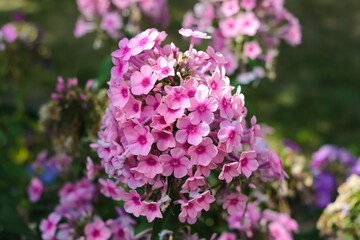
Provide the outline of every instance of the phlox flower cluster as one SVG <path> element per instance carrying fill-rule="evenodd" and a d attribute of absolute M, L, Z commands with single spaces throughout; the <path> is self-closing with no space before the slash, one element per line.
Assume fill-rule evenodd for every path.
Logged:
<path fill-rule="evenodd" d="M 299 21 L 284 7 L 284 0 L 201 0 L 194 5 L 194 10 L 186 13 L 183 22 L 183 27 L 210 33 L 213 37 L 211 45 L 215 50 L 223 53 L 227 61 L 225 67 L 228 74 L 237 74 L 237 82 L 245 84 L 255 80 L 258 80 L 266 76 L 270 78 L 275 78 L 274 65 L 275 58 L 278 54 L 278 48 L 282 39 L 293 46 L 300 44 L 301 40 L 301 33 Z"/>
<path fill-rule="evenodd" d="M 226 58 L 209 46 L 205 52 L 194 49 L 196 39 L 211 38 L 204 33 L 183 28 L 178 32 L 186 37 L 192 37 L 188 51 L 181 52 L 174 43 L 163 45 L 166 36 L 166 32 L 159 32 L 155 29 L 148 29 L 131 39 L 123 38 L 119 44 L 119 49 L 112 53 L 114 66 L 111 71 L 108 94 L 109 98 L 109 106 L 103 119 L 98 142 L 91 146 L 97 150 L 101 163 L 109 177 L 117 180 L 110 183 L 112 191 L 104 190 L 104 194 L 125 201 L 124 207 L 125 211 L 137 217 L 145 216 L 150 223 L 156 218 L 162 218 L 165 211 L 176 204 L 180 205 L 179 221 L 194 224 L 204 211 L 208 211 L 214 202 L 231 215 L 244 210 L 250 200 L 242 190 L 249 187 L 255 188 L 250 179 L 256 177 L 268 181 L 276 179 L 283 180 L 286 175 L 279 157 L 263 143 L 263 134 L 254 116 L 247 124 L 247 110 L 245 106 L 244 97 L 239 87 L 235 90 L 225 72 Z M 92 177 L 94 170 L 94 164 L 89 160 L 87 169 Z M 105 180 L 101 180 L 102 184 L 106 185 Z"/>
<path fill-rule="evenodd" d="M 84 149 L 88 149 L 88 144 L 96 139 L 97 132 L 106 102 L 105 96 L 106 92 L 98 89 L 94 80 L 88 80 L 85 85 L 85 87 L 79 86 L 77 78 L 68 78 L 67 81 L 60 77 L 58 77 L 55 92 L 51 94 L 51 100 L 40 109 L 40 121 L 42 129 L 46 135 L 50 136 L 53 143 L 53 150 L 58 154 L 65 153 L 72 156 L 77 151 L 82 148 Z"/>
<path fill-rule="evenodd" d="M 11 21 L 0 27 L 0 51 L 5 50 L 7 45 L 13 45 L 17 43 L 29 47 L 31 46 L 35 48 L 41 44 L 41 37 L 40 30 L 35 24 L 25 21 L 25 15 L 19 12 L 12 13 Z M 43 53 L 46 49 L 42 49 Z"/>
<path fill-rule="evenodd" d="M 55 182 L 58 175 L 63 174 L 69 171 L 70 165 L 71 167 L 72 158 L 64 154 L 57 156 L 48 157 L 46 149 L 37 155 L 36 161 L 29 165 L 27 169 L 29 174 L 32 178 L 32 179 L 27 189 L 30 202 L 36 202 L 39 200 L 44 189 L 44 185 L 51 184 Z"/>
<path fill-rule="evenodd" d="M 340 184 L 349 176 L 352 174 L 360 175 L 360 159 L 358 159 L 345 149 L 332 145 L 324 145 L 317 151 L 312 155 L 312 161 L 310 165 L 312 174 L 314 178 L 314 182 L 313 187 L 315 191 L 316 205 L 321 208 L 325 208 L 330 202 L 332 202 L 335 195 L 335 191 Z"/>
<path fill-rule="evenodd" d="M 85 240 L 106 240 L 111 238 L 115 240 L 128 239 L 136 239 L 134 236 L 134 224 L 136 223 L 119 208 L 115 208 L 119 216 L 115 219 L 109 219 L 104 222 L 101 218 L 94 213 L 95 211 L 93 204 L 93 200 L 96 199 L 96 186 L 86 179 L 82 179 L 73 184 L 69 182 L 65 183 L 63 187 L 59 191 L 59 204 L 55 207 L 54 211 L 49 214 L 48 218 L 41 220 L 39 227 L 42 234 L 42 239 L 47 240 L 53 239 L 62 240 L 72 239 Z"/>
<path fill-rule="evenodd" d="M 260 239 L 279 240 L 292 240 L 293 238 L 292 233 L 298 231 L 298 225 L 296 221 L 291 218 L 288 214 L 275 212 L 275 211 L 268 209 L 261 211 L 258 202 L 254 201 L 247 206 L 247 210 L 244 212 L 239 212 L 235 214 L 230 216 L 228 219 L 229 229 L 235 229 L 239 231 L 244 235 L 249 238 L 253 238 L 256 232 L 256 237 L 260 234 L 264 236 L 264 237 Z M 226 233 L 226 232 L 221 235 L 228 234 L 230 238 L 223 238 L 226 239 L 232 239 L 236 240 L 237 238 L 234 233 Z"/>
<path fill-rule="evenodd" d="M 101 34 L 99 36 L 98 41 L 95 41 L 95 47 L 101 43 L 101 38 L 104 34 L 111 38 L 118 39 L 122 37 L 124 33 L 134 34 L 140 32 L 140 22 L 144 17 L 149 19 L 156 23 L 160 23 L 166 26 L 169 20 L 168 12 L 167 0 L 77 0 L 77 5 L 81 15 L 76 24 L 74 31 L 75 37 L 80 37 L 90 32 L 101 30 Z"/>
<path fill-rule="evenodd" d="M 359 227 L 360 223 L 360 178 L 357 174 L 352 174 L 347 178 L 345 182 L 340 185 L 338 189 L 338 195 L 335 200 L 335 201 L 327 205 L 319 219 L 317 223 L 317 228 L 320 232 L 321 237 L 325 239 L 359 239 L 360 237 Z"/>

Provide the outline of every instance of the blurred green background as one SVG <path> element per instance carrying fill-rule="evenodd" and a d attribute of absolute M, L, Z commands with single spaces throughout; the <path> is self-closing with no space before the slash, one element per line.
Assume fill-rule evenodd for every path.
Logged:
<path fill-rule="evenodd" d="M 264 80 L 257 86 L 242 86 L 250 116 L 256 115 L 259 122 L 267 124 L 275 129 L 274 139 L 281 140 L 285 138 L 293 140 L 300 145 L 308 156 L 322 145 L 328 143 L 348 148 L 355 155 L 360 156 L 360 1 L 356 0 L 286 0 L 285 6 L 297 17 L 302 25 L 303 41 L 301 45 L 294 48 L 282 43 L 277 65 L 277 76 L 274 81 Z M 50 99 L 50 95 L 54 90 L 57 76 L 70 77 L 77 77 L 82 84 L 88 79 L 103 76 L 108 67 L 103 65 L 103 60 L 117 47 L 116 43 L 107 45 L 99 50 L 93 50 L 94 35 L 90 34 L 77 40 L 73 35 L 74 26 L 79 14 L 74 0 L 0 0 L 0 25 L 7 23 L 13 11 L 24 11 L 27 20 L 36 23 L 42 30 L 44 44 L 50 53 L 50 61 L 45 67 L 41 62 L 37 64 L 30 54 L 28 57 L 31 64 L 25 63 L 26 67 L 16 74 L 16 80 L 8 71 L 13 64 L 0 51 L 0 83 L 15 87 L 0 88 L 0 176 L 0 186 L 1 196 L 5 191 L 10 194 L 5 198 L 0 196 L 0 204 L 5 202 L 15 208 L 19 200 L 26 198 L 26 189 L 19 189 L 8 184 L 10 180 L 14 186 L 26 186 L 28 180 L 24 169 L 18 165 L 10 163 L 14 160 L 20 163 L 33 158 L 42 148 L 43 141 L 39 140 L 33 129 L 37 128 L 38 113 L 40 106 Z M 177 33 L 181 25 L 183 10 L 193 8 L 194 0 L 170 0 L 170 15 L 176 20 L 170 24 L 170 40 L 184 46 L 189 43 L 183 41 Z M 0 230 L 6 219 L 1 218 L 7 210 L 0 208 Z M 18 222 L 17 218 L 11 222 Z"/>

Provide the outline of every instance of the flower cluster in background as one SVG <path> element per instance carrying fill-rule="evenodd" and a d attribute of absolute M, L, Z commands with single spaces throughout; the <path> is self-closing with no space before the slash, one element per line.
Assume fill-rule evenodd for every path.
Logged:
<path fill-rule="evenodd" d="M 97 202 L 98 196 L 97 186 L 93 184 L 87 179 L 81 179 L 74 183 L 67 182 L 58 192 L 59 198 L 59 204 L 55 207 L 54 211 L 49 214 L 48 218 L 41 220 L 39 228 L 42 233 L 42 239 L 46 240 L 55 239 L 63 240 L 70 239 L 83 239 L 104 240 L 112 238 L 113 239 L 136 239 L 141 236 L 134 237 L 134 227 L 135 221 L 125 214 L 120 208 L 115 208 L 118 216 L 114 219 L 110 218 L 104 221 L 100 216 L 96 215 L 96 210 L 94 207 L 95 202 Z"/>
<path fill-rule="evenodd" d="M 237 83 L 247 84 L 252 81 L 267 77 L 271 79 L 275 77 L 274 65 L 276 56 L 278 55 L 278 48 L 282 39 L 293 46 L 297 45 L 301 43 L 301 34 L 300 25 L 297 19 L 289 11 L 285 9 L 283 0 L 222 0 L 218 1 L 206 0 L 200 0 L 194 7 L 194 11 L 190 11 L 184 16 L 183 27 L 206 32 L 211 34 L 213 38 L 211 45 L 215 50 L 223 53 L 227 61 L 226 68 L 226 72 L 230 75 L 235 74 Z"/>
<path fill-rule="evenodd" d="M 75 37 L 80 37 L 90 32 L 97 32 L 98 36 L 94 44 L 96 48 L 100 46 L 102 39 L 106 39 L 108 37 L 115 39 L 119 39 L 129 34 L 137 34 L 140 30 L 140 24 L 144 17 L 149 18 L 152 22 L 167 25 L 169 21 L 168 9 L 167 4 L 167 0 L 77 0 L 77 4 L 81 15 L 76 24 L 74 31 Z"/>
<path fill-rule="evenodd" d="M 338 189 L 338 195 L 334 202 L 327 205 L 318 221 L 317 226 L 322 236 L 327 239 L 338 240 L 346 239 L 353 240 L 360 238 L 360 178 L 357 174 L 352 174 Z"/>
<path fill-rule="evenodd" d="M 28 193 L 30 201 L 34 202 L 38 201 L 41 195 L 43 188 L 43 184 L 52 184 L 56 181 L 57 175 L 62 174 L 69 172 L 71 166 L 72 158 L 64 154 L 60 156 L 53 156 L 49 158 L 46 149 L 40 153 L 36 156 L 36 161 L 31 164 L 28 168 L 28 173 L 32 178 L 31 182 L 28 187 Z"/>
<path fill-rule="evenodd" d="M 56 88 L 56 92 L 51 95 L 52 100 L 42 107 L 40 111 L 40 122 L 45 134 L 51 136 L 54 146 L 56 152 L 61 153 L 73 154 L 80 150 L 81 146 L 88 147 L 88 144 L 96 139 L 97 131 L 100 124 L 104 108 L 106 104 L 105 91 L 101 91 L 96 88 L 96 82 L 93 80 L 89 80 L 84 87 L 79 87 L 77 78 L 69 78 L 66 83 L 63 78 L 59 76 Z M 87 136 L 84 138 L 81 136 Z"/>
<path fill-rule="evenodd" d="M 360 175 L 360 159 L 358 160 L 350 153 L 346 149 L 331 145 L 324 145 L 317 151 L 313 155 L 311 164 L 310 164 L 312 173 L 314 177 L 314 181 L 313 186 L 315 190 L 316 204 L 317 206 L 322 208 L 326 207 L 329 203 L 333 201 L 335 194 L 336 189 L 346 178 L 352 174 Z"/>

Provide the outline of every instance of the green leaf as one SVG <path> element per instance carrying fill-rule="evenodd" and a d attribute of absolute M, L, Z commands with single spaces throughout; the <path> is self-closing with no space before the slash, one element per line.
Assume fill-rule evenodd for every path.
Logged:
<path fill-rule="evenodd" d="M 111 69 L 113 65 L 112 62 L 112 58 L 111 56 L 107 56 L 101 63 L 97 78 L 96 77 L 97 84 L 98 82 L 98 87 L 100 87 L 106 83 L 111 77 Z"/>
<path fill-rule="evenodd" d="M 17 212 L 9 206 L 3 205 L 0 211 L 0 225 L 3 229 L 3 230 L 11 232 L 16 234 L 23 235 L 30 238 L 35 239 L 35 237 L 34 233 L 30 230 L 26 224 Z"/>

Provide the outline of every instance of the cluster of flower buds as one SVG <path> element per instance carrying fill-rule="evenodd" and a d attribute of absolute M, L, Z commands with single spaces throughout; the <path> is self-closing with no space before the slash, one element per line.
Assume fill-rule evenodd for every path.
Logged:
<path fill-rule="evenodd" d="M 28 187 L 28 194 L 30 202 L 35 202 L 39 200 L 41 196 L 43 189 L 43 184 L 51 184 L 55 182 L 58 175 L 68 172 L 71 166 L 72 158 L 64 154 L 59 156 L 53 156 L 49 158 L 47 156 L 47 151 L 45 150 L 37 155 L 36 161 L 27 168 L 28 172 L 32 177 L 32 179 Z"/>
<path fill-rule="evenodd" d="M 119 217 L 115 219 L 109 219 L 105 222 L 98 216 L 94 214 L 95 210 L 92 203 L 95 198 L 96 200 L 96 186 L 86 179 L 82 179 L 73 184 L 68 182 L 60 189 L 59 194 L 60 201 L 53 212 L 49 214 L 48 218 L 42 220 L 39 227 L 42 233 L 42 239 L 47 240 L 56 239 L 60 240 L 73 239 L 85 240 L 86 239 L 100 240 L 115 239 L 136 239 L 134 236 L 134 227 L 135 221 L 125 214 L 120 208 L 116 208 Z"/>
<path fill-rule="evenodd" d="M 209 211 L 210 205 L 215 202 L 231 215 L 244 211 L 250 200 L 245 193 L 245 189 L 255 188 L 251 181 L 253 177 L 260 178 L 265 181 L 283 180 L 286 175 L 279 157 L 263 143 L 263 134 L 254 116 L 248 125 L 247 120 L 247 110 L 244 104 L 244 97 L 239 87 L 234 92 L 229 79 L 225 74 L 225 57 L 208 46 L 206 53 L 193 48 L 196 40 L 210 38 L 207 34 L 189 29 L 180 29 L 179 34 L 191 38 L 189 49 L 182 53 L 173 43 L 161 46 L 167 34 L 153 29 L 148 29 L 129 40 L 125 38 L 119 42 L 119 49 L 112 53 L 114 66 L 111 71 L 108 94 L 109 98 L 109 106 L 103 119 L 98 142 L 91 147 L 96 148 L 101 161 L 101 166 L 94 166 L 90 160 L 87 167 L 90 177 L 96 168 L 103 167 L 110 178 L 116 179 L 116 182 L 101 180 L 104 186 L 109 184 L 113 190 L 105 193 L 117 200 L 121 199 L 125 201 L 124 207 L 125 211 L 137 217 L 143 215 L 150 223 L 156 218 L 163 218 L 162 212 L 180 203 L 179 221 L 194 224 L 204 211 Z"/>
<path fill-rule="evenodd" d="M 96 89 L 96 82 L 92 80 L 89 80 L 84 88 L 79 86 L 77 78 L 69 78 L 66 83 L 63 78 L 59 76 L 56 88 L 56 92 L 51 95 L 52 100 L 43 106 L 40 111 L 41 124 L 45 131 L 45 133 L 51 137 L 53 141 L 54 151 L 58 153 L 66 153 L 72 155 L 73 152 L 79 150 L 79 142 L 86 142 L 86 148 L 88 147 L 88 143 L 96 139 L 97 132 L 106 102 L 105 91 L 100 91 Z"/>
<path fill-rule="evenodd" d="M 98 47 L 101 43 L 101 39 L 104 34 L 111 38 L 118 39 L 127 33 L 134 34 L 140 32 L 140 20 L 145 16 L 156 23 L 160 23 L 167 26 L 169 20 L 167 2 L 166 0 L 77 0 L 77 4 L 81 15 L 76 24 L 74 32 L 75 37 L 80 37 L 90 32 L 97 30 L 100 34 L 98 38 L 95 42 L 95 47 Z"/>
<path fill-rule="evenodd" d="M 226 68 L 228 74 L 236 73 L 238 82 L 245 84 L 264 77 L 275 78 L 274 65 L 274 59 L 278 54 L 278 47 L 282 38 L 291 45 L 298 45 L 301 41 L 301 34 L 300 25 L 298 21 L 290 12 L 285 9 L 283 0 L 226 0 L 201 0 L 194 6 L 194 12 L 190 11 L 184 16 L 183 27 L 210 33 L 213 37 L 212 45 L 215 50 L 222 52 L 227 61 Z"/>
<path fill-rule="evenodd" d="M 317 227 L 320 232 L 321 236 L 325 239 L 334 239 L 338 240 L 345 239 L 360 239 L 360 176 L 353 174 L 343 183 L 342 183 L 338 189 L 338 195 L 335 201 L 327 205 L 319 219 L 317 223 Z"/>
<path fill-rule="evenodd" d="M 355 156 L 348 152 L 346 149 L 331 145 L 323 145 L 319 150 L 314 153 L 313 152 L 312 161 L 310 165 L 312 173 L 314 177 L 314 182 L 313 186 L 315 191 L 316 199 L 316 205 L 321 208 L 325 207 L 331 202 L 332 202 L 335 195 L 335 190 L 346 178 L 352 174 L 360 175 L 360 159 L 357 160 Z"/>

